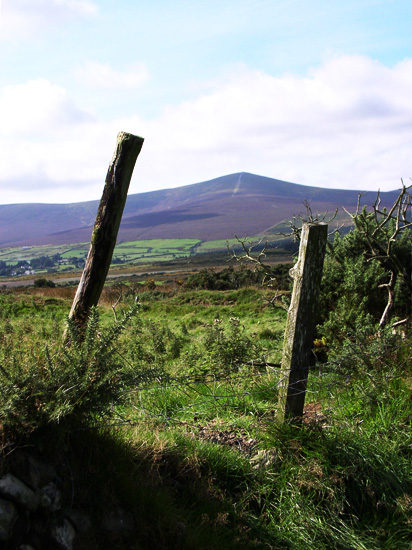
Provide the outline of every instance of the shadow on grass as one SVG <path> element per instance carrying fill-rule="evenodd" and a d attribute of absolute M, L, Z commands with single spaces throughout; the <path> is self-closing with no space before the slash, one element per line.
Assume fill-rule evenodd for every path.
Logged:
<path fill-rule="evenodd" d="M 206 463 L 206 459 L 189 457 L 183 445 L 155 445 L 128 441 L 124 429 L 78 431 L 70 434 L 62 427 L 38 431 L 33 441 L 29 441 L 6 457 L 3 469 L 20 476 L 27 464 L 27 457 L 33 455 L 50 463 L 56 468 L 63 497 L 63 509 L 70 508 L 84 513 L 91 521 L 92 528 L 76 535 L 75 550 L 98 550 L 111 547 L 117 550 L 232 549 L 262 549 L 273 548 L 259 541 L 259 535 L 236 510 L 236 497 L 242 498 L 241 476 L 221 466 L 218 476 L 222 479 L 216 480 L 214 469 Z"/>

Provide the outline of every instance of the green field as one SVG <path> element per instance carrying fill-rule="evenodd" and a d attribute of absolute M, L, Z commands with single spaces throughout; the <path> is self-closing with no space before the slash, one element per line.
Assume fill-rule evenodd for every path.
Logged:
<path fill-rule="evenodd" d="M 89 248 L 89 243 L 82 243 L 84 244 L 79 243 L 74 246 L 69 248 L 65 247 L 60 247 L 61 251 L 63 252 L 59 252 L 62 258 L 79 257 L 83 257 L 87 255 Z M 41 252 L 42 247 L 41 246 L 39 252 Z"/>
<path fill-rule="evenodd" d="M 139 258 L 143 255 L 151 255 L 158 256 L 174 254 L 184 256 L 190 255 L 196 245 L 200 244 L 201 241 L 194 239 L 166 239 L 162 240 L 151 240 L 122 242 L 117 244 L 115 250 L 114 257 L 121 257 L 129 261 L 135 258 Z M 55 245 L 30 246 L 11 248 L 7 248 L 0 250 L 0 259 L 11 263 L 23 260 L 30 260 L 42 256 L 52 256 L 58 253 L 62 258 L 83 257 L 87 254 L 89 247 L 89 243 L 81 243 L 74 245 Z"/>
<path fill-rule="evenodd" d="M 239 243 L 235 239 L 214 241 L 201 241 L 197 239 L 154 239 L 123 242 L 118 243 L 115 248 L 111 265 L 136 265 L 149 264 L 153 262 L 168 262 L 213 253 L 226 253 L 228 241 L 231 249 L 240 247 Z M 46 257 L 53 258 L 53 264 L 46 269 L 42 266 L 34 269 L 36 274 L 68 272 L 81 269 L 89 249 L 89 243 L 78 243 L 80 244 L 52 246 L 53 245 L 17 247 L 0 250 L 0 262 L 9 268 L 9 272 L 0 274 L 4 277 L 10 276 L 11 269 L 20 262 L 27 262 L 26 266 L 21 268 L 20 274 L 24 274 L 25 270 L 31 269 L 30 263 L 35 259 Z M 248 239 L 257 243 L 259 238 Z"/>
<path fill-rule="evenodd" d="M 120 260 L 125 263 L 142 262 L 147 262 L 152 260 L 159 261 L 167 261 L 171 259 L 189 257 L 195 253 L 195 248 L 201 241 L 194 239 L 165 239 L 163 240 L 156 240 L 134 241 L 126 242 L 117 244 L 114 253 L 114 259 Z"/>
<path fill-rule="evenodd" d="M 53 245 L 29 246 L 10 248 L 6 248 L 0 249 L 0 259 L 9 263 L 15 263 L 22 260 L 30 260 L 42 256 L 48 256 L 50 257 L 59 254 L 63 257 L 64 253 L 70 256 L 80 256 L 87 252 L 89 245 L 85 243 L 84 245 L 76 245 L 76 248 L 73 248 L 73 245 Z"/>
<path fill-rule="evenodd" d="M 225 250 L 229 249 L 230 250 L 237 249 L 235 250 L 241 249 L 242 246 L 239 240 L 232 238 L 231 239 L 210 241 L 202 241 L 197 250 L 198 253 L 207 253 Z M 278 234 L 269 236 L 266 235 L 262 236 L 249 236 L 245 238 L 248 243 L 254 243 L 255 245 L 265 245 L 266 240 L 269 244 L 275 242 L 277 246 L 287 238 Z M 240 240 L 245 239 L 241 235 Z M 287 232 L 286 226 L 283 230 Z"/>
<path fill-rule="evenodd" d="M 81 243 L 79 244 L 54 246 L 50 245 L 40 246 L 27 246 L 0 250 L 0 262 L 4 271 L 0 276 L 6 277 L 23 275 L 29 270 L 30 272 L 34 270 L 36 274 L 68 272 L 81 269 L 89 249 L 89 243 Z M 121 242 L 115 248 L 112 261 L 113 265 L 120 264 L 138 264 L 156 262 L 163 262 L 192 256 L 196 253 L 196 249 L 201 242 L 196 239 L 166 239 L 164 240 L 156 240 Z M 43 266 L 31 268 L 31 264 L 34 260 L 45 257 L 54 260 L 47 270 Z M 14 268 L 19 266 L 22 262 L 26 262 L 18 270 Z"/>

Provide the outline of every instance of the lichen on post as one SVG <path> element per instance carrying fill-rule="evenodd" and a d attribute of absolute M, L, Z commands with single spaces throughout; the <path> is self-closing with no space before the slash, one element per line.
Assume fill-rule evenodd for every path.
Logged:
<path fill-rule="evenodd" d="M 289 308 L 284 338 L 279 395 L 278 419 L 282 421 L 289 421 L 293 423 L 300 423 L 303 417 L 304 406 L 309 368 L 312 356 L 313 340 L 316 323 L 316 310 L 322 274 L 327 237 L 328 225 L 320 223 L 315 224 L 303 223 L 298 260 L 290 272 L 293 279 L 293 289 L 291 303 Z"/>

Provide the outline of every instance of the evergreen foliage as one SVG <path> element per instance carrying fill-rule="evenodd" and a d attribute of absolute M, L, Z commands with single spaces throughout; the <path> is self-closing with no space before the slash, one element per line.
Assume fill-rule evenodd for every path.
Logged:
<path fill-rule="evenodd" d="M 336 233 L 333 242 L 329 243 L 325 261 L 321 295 L 319 302 L 319 313 L 320 333 L 327 338 L 329 343 L 341 343 L 347 336 L 367 327 L 372 331 L 377 330 L 388 300 L 387 286 L 391 278 L 391 270 L 394 265 L 398 266 L 398 274 L 394 290 L 394 302 L 389 315 L 394 320 L 409 316 L 411 311 L 411 294 L 410 287 L 411 277 L 412 243 L 411 234 L 408 229 L 400 233 L 393 242 L 391 248 L 391 257 L 377 257 L 372 254 L 371 246 L 367 236 L 376 230 L 377 224 L 374 214 L 364 208 L 358 215 L 365 231 L 356 227 L 343 237 Z M 394 230 L 395 220 L 390 220 L 375 238 L 383 249 Z"/>

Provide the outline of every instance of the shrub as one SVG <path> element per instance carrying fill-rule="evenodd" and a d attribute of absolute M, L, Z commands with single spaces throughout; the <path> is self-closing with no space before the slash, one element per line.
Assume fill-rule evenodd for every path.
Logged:
<path fill-rule="evenodd" d="M 137 312 L 137 305 L 133 305 L 118 322 L 104 329 L 100 327 L 98 310 L 94 308 L 91 312 L 83 341 L 79 338 L 76 326 L 69 320 L 68 327 L 70 346 L 61 343 L 47 346 L 42 350 L 36 350 L 36 361 L 28 354 L 8 350 L 0 352 L 0 383 L 2 390 L 0 397 L 0 422 L 8 434 L 27 433 L 47 424 L 58 423 L 64 420 L 72 424 L 80 424 L 96 420 L 110 413 L 111 408 L 125 399 L 124 389 L 137 381 L 149 377 L 148 371 L 142 372 L 123 360 L 116 345 L 121 334 L 129 321 Z"/>
<path fill-rule="evenodd" d="M 328 248 L 325 260 L 321 292 L 318 311 L 318 323 L 321 324 L 320 333 L 325 336 L 330 343 L 342 342 L 345 338 L 347 333 L 353 333 L 360 329 L 368 327 L 371 331 L 377 330 L 383 312 L 387 303 L 387 293 L 386 284 L 390 278 L 390 274 L 384 263 L 370 260 L 370 254 L 367 241 L 363 235 L 355 228 L 343 237 L 336 233 L 333 243 L 328 243 Z M 402 278 L 398 278 L 394 294 L 394 306 L 391 312 L 392 317 L 397 317 L 409 315 L 410 307 L 410 294 L 404 283 Z M 412 249 L 409 232 L 404 232 L 392 247 L 397 259 L 404 268 L 406 272 L 410 272 L 410 268 Z"/>
<path fill-rule="evenodd" d="M 36 279 L 34 282 L 34 287 L 39 288 L 53 288 L 56 286 L 54 282 L 51 280 L 50 280 L 43 278 L 39 278 L 41 279 Z"/>
<path fill-rule="evenodd" d="M 252 359 L 256 359 L 259 355 L 259 347 L 252 339 L 245 334 L 245 329 L 238 318 L 233 317 L 229 319 L 229 325 L 226 327 L 221 319 L 215 319 L 213 323 L 206 326 L 206 334 L 196 348 L 192 348 L 185 359 L 189 372 L 206 375 L 211 374 L 227 373 L 240 367 L 241 363 Z"/>
<path fill-rule="evenodd" d="M 264 273 L 257 270 L 251 270 L 242 264 L 237 270 L 232 266 L 217 272 L 211 269 L 203 269 L 196 273 L 189 276 L 186 282 L 186 287 L 190 289 L 217 290 L 235 290 L 245 286 L 261 285 L 265 277 Z M 288 289 L 289 285 L 289 270 L 292 264 L 288 263 L 278 264 L 269 267 L 270 277 L 276 279 L 278 288 Z M 266 280 L 269 275 L 266 274 Z"/>
<path fill-rule="evenodd" d="M 259 283 L 259 277 L 257 273 L 249 269 L 243 267 L 237 270 L 236 270 L 231 266 L 229 267 L 217 272 L 211 269 L 204 269 L 196 273 L 189 276 L 186 283 L 186 287 L 190 289 L 217 290 L 234 290 L 243 286 L 247 286 Z"/>

